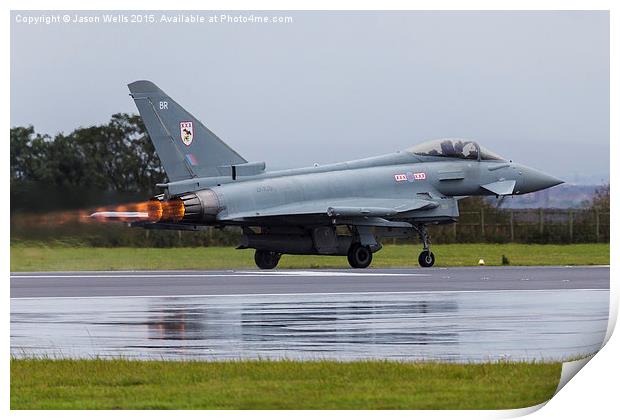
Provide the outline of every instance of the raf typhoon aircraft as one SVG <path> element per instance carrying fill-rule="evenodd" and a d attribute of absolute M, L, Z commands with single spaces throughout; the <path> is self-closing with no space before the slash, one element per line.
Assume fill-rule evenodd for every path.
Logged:
<path fill-rule="evenodd" d="M 395 153 L 328 165 L 267 172 L 265 162 L 248 162 L 149 80 L 129 83 L 129 89 L 164 168 L 169 182 L 156 185 L 164 191 L 150 200 L 145 211 L 119 215 L 112 212 L 94 213 L 97 218 L 131 220 L 130 225 L 149 229 L 202 230 L 208 227 L 238 226 L 243 233 L 239 249 L 254 248 L 256 265 L 262 269 L 274 269 L 283 254 L 346 256 L 352 268 L 367 268 L 371 263 L 373 254 L 380 250 L 382 239 L 418 236 L 423 246 L 417 262 L 423 267 L 432 267 L 436 258 L 431 251 L 427 225 L 453 223 L 459 219 L 458 200 L 466 196 L 479 195 L 503 196 L 533 192 L 560 184 L 560 179 L 505 159 L 472 141 L 459 139 L 445 139 L 427 142 Z"/>

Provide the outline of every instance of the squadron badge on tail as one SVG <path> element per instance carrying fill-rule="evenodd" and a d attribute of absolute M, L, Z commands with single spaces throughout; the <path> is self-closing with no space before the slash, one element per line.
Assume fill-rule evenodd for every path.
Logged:
<path fill-rule="evenodd" d="M 180 122 L 180 127 L 181 139 L 182 141 L 186 146 L 190 146 L 193 140 L 193 123 L 190 121 L 184 121 Z"/>

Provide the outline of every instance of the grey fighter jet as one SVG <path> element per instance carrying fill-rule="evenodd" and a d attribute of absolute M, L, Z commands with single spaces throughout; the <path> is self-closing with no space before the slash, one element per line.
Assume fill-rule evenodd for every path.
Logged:
<path fill-rule="evenodd" d="M 130 83 L 129 88 L 168 178 L 168 183 L 158 185 L 164 192 L 151 199 L 144 211 L 116 216 L 112 212 L 96 213 L 92 216 L 115 220 L 131 220 L 131 225 L 149 229 L 200 230 L 209 227 L 239 226 L 243 233 L 239 249 L 255 248 L 255 262 L 260 269 L 274 269 L 283 254 L 347 256 L 351 268 L 365 268 L 371 264 L 373 254 L 381 249 L 383 238 L 403 238 L 418 236 L 423 246 L 417 262 L 423 267 L 432 267 L 436 259 L 431 250 L 427 225 L 454 223 L 459 219 L 458 200 L 466 196 L 479 195 L 503 196 L 533 192 L 560 184 L 557 178 L 505 159 L 470 140 L 444 139 L 427 142 L 398 152 L 353 161 L 288 170 L 268 171 L 264 162 L 248 162 L 149 80 Z"/>

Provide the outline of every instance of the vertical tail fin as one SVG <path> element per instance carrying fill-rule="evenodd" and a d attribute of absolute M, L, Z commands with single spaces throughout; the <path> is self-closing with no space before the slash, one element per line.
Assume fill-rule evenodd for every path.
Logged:
<path fill-rule="evenodd" d="M 134 100 L 166 173 L 170 181 L 176 181 L 198 177 L 221 176 L 218 166 L 223 166 L 246 163 L 247 161 L 220 139 L 191 114 L 184 109 L 153 83 L 149 81 L 137 81 L 128 85 L 129 89 Z"/>

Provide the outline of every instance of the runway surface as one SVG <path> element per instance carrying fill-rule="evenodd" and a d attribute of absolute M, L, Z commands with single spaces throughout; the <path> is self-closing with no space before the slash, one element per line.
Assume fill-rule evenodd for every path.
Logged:
<path fill-rule="evenodd" d="M 460 291 L 507 290 L 609 289 L 609 267 L 474 267 L 418 269 L 335 270 L 213 271 L 69 272 L 39 273 L 11 273 L 11 298 L 40 297 L 148 296 L 232 295 L 245 294 L 275 294 L 340 293 Z"/>
<path fill-rule="evenodd" d="M 183 359 L 222 360 L 244 358 L 340 359 L 349 360 L 373 358 L 407 360 L 438 360 L 475 362 L 491 360 L 563 360 L 598 351 L 606 333 L 609 305 L 609 267 L 473 267 L 443 269 L 360 270 L 125 272 L 52 273 L 16 273 L 11 275 L 11 352 L 15 357 L 38 356 L 63 357 L 122 357 L 145 359 Z"/>

